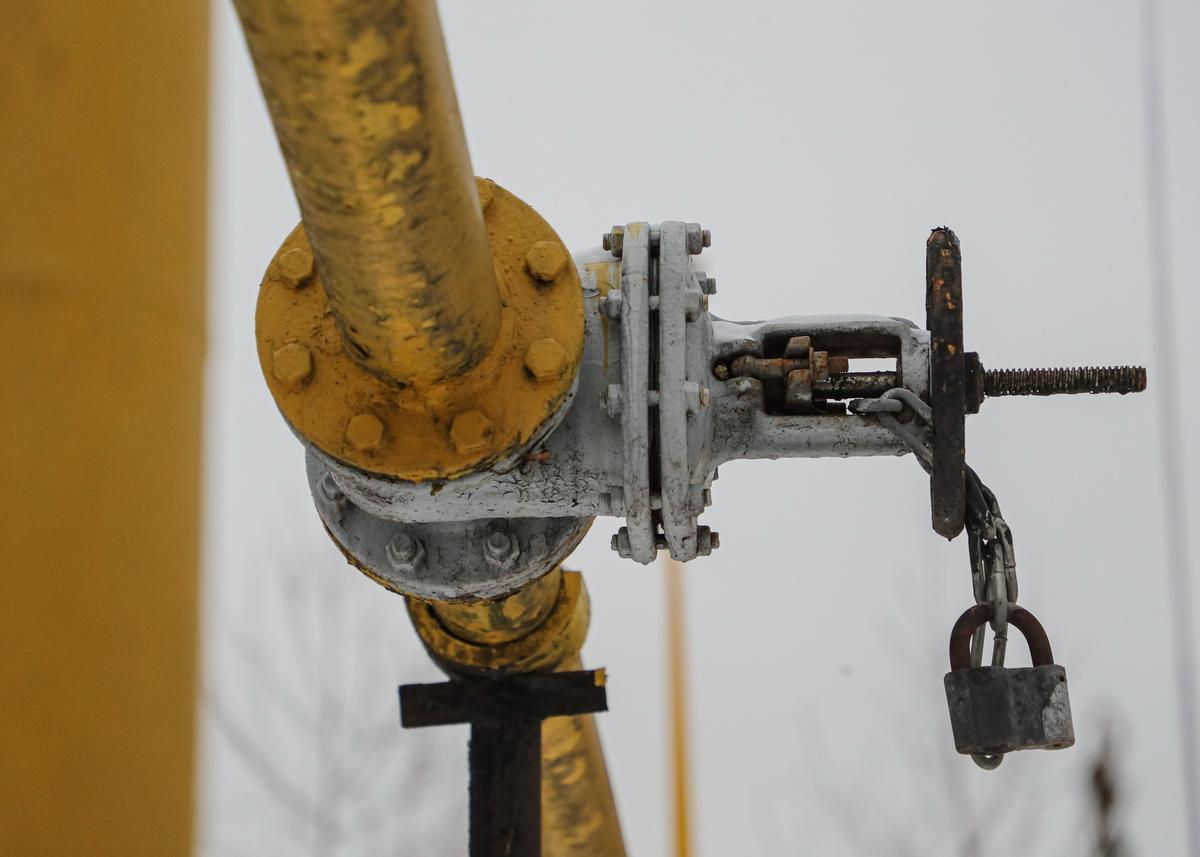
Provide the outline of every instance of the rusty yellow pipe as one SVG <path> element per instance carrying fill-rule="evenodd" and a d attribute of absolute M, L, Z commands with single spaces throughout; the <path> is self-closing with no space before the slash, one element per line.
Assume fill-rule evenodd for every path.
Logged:
<path fill-rule="evenodd" d="M 470 674 L 582 669 L 579 651 L 586 635 L 589 613 L 587 596 L 579 573 L 555 571 L 507 598 L 489 602 L 429 603 L 409 599 L 409 611 L 415 627 L 431 655 L 447 672 Z M 543 786 L 542 854 L 546 857 L 624 857 L 625 850 L 606 765 L 593 716 L 551 718 L 542 724 Z"/>
<path fill-rule="evenodd" d="M 6 43 L 0 54 L 0 374 L 0 600 L 0 854 L 46 857 L 157 857 L 191 853 L 196 670 L 198 533 L 205 265 L 208 3 L 200 1 L 75 3 L 18 0 L 5 4 Z"/>
<path fill-rule="evenodd" d="M 235 0 L 331 309 L 350 355 L 375 374 L 406 384 L 429 385 L 464 372 L 482 360 L 497 338 L 501 316 L 499 291 L 434 0 Z M 312 264 L 297 255 L 290 263 L 301 273 Z"/>

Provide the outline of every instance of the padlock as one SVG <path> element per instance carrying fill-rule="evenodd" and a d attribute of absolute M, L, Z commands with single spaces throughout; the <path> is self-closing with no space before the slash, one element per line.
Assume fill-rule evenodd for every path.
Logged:
<path fill-rule="evenodd" d="M 944 680 L 956 749 L 959 753 L 993 757 L 1009 752 L 1028 749 L 1062 749 L 1075 744 L 1065 669 L 1053 663 L 1053 655 L 1045 630 L 1035 617 L 1025 609 L 1014 606 L 1008 610 L 1008 623 L 1021 631 L 1029 646 L 1033 667 L 1012 669 L 993 666 L 971 667 L 970 641 L 976 630 L 992 617 L 991 604 L 978 604 L 963 613 L 952 630 L 949 649 L 951 670 Z"/>

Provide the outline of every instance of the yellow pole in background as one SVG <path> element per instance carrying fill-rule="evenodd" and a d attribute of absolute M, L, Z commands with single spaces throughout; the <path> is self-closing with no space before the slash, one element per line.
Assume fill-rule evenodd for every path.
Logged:
<path fill-rule="evenodd" d="M 689 736 L 687 708 L 686 633 L 684 613 L 684 564 L 665 556 L 664 570 L 667 616 L 670 727 L 674 841 L 676 857 L 689 857 L 691 851 L 690 802 L 690 774 L 688 754 Z"/>
<path fill-rule="evenodd" d="M 4 4 L 5 42 L 0 58 L 0 490 L 0 854 L 16 857 L 175 857 L 191 852 L 196 665 L 198 535 L 205 258 L 208 4 L 202 0 L 78 2 L 17 0 Z"/>

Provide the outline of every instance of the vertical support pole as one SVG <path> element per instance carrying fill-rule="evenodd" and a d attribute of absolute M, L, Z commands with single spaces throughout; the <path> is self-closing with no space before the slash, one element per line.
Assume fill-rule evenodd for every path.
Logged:
<path fill-rule="evenodd" d="M 470 790 L 469 809 L 471 825 L 469 857 L 538 857 L 541 853 L 541 722 L 536 720 L 479 722 L 472 723 L 469 753 Z"/>
<path fill-rule="evenodd" d="M 399 690 L 402 725 L 407 729 L 469 722 L 473 728 L 469 755 L 470 785 L 470 857 L 542 857 L 542 722 L 607 710 L 604 670 L 548 673 L 533 673 L 494 678 L 463 678 L 440 684 L 402 686 Z M 623 845 L 615 851 L 600 842 L 585 854 L 622 857 Z M 578 831 L 586 839 L 590 831 Z"/>
<path fill-rule="evenodd" d="M 683 564 L 666 556 L 664 563 L 667 614 L 668 662 L 670 697 L 671 764 L 673 792 L 673 814 L 676 857 L 689 857 L 691 836 L 690 819 L 690 778 L 688 752 L 688 740 L 686 650 L 683 593 Z"/>
<path fill-rule="evenodd" d="M 5 5 L 6 40 L 0 61 L 0 392 L 0 590 L 5 612 L 0 634 L 0 853 L 14 857 L 158 857 L 191 853 L 192 838 L 203 331 L 204 317 L 209 3 L 199 1 L 75 3 L 16 0 Z"/>

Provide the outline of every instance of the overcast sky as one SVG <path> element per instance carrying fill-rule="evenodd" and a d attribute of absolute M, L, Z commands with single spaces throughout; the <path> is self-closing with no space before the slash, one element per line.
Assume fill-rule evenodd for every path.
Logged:
<path fill-rule="evenodd" d="M 1086 823 L 1086 774 L 1107 722 L 1119 736 L 1129 841 L 1139 855 L 1185 853 L 1167 589 L 1154 396 L 1180 396 L 1187 426 L 1200 424 L 1195 390 L 1156 387 L 1152 357 L 1136 4 L 1107 0 L 988 3 L 461 3 L 440 3 L 474 167 L 534 205 L 573 249 L 591 248 L 614 222 L 700 220 L 714 235 L 702 265 L 721 284 L 711 310 L 732 320 L 846 311 L 923 318 L 924 240 L 931 226 L 950 225 L 962 239 L 967 343 L 990 366 L 1147 363 L 1151 390 L 1142 396 L 990 401 L 968 423 L 968 460 L 997 494 L 1016 537 L 1022 603 L 1040 616 L 1069 675 L 1078 745 L 1061 753 L 1020 753 L 991 774 L 954 755 L 941 682 L 949 626 L 971 599 L 965 543 L 945 543 L 930 530 L 926 478 L 912 458 L 739 463 L 723 467 L 705 522 L 721 532 L 722 549 L 686 569 L 698 854 L 959 854 L 967 817 L 1038 857 L 1079 854 Z M 254 357 L 253 314 L 260 274 L 298 214 L 230 4 L 216 2 L 207 524 L 209 682 L 222 682 L 221 628 L 236 624 L 261 634 L 267 659 L 292 657 L 276 630 L 287 621 L 276 569 L 297 559 L 400 627 L 380 640 L 404 667 L 382 677 L 378 706 L 394 705 L 394 683 L 437 676 L 417 652 L 400 600 L 357 576 L 325 541 L 305 486 L 301 449 L 275 411 Z M 662 577 L 608 551 L 616 521 L 600 519 L 569 565 L 584 570 L 594 605 L 586 662 L 609 669 L 611 710 L 600 721 L 631 855 L 668 853 Z M 1200 231 L 1200 6 L 1181 0 L 1164 3 L 1165 93 L 1180 365 L 1200 360 L 1191 325 L 1200 311 L 1193 237 Z M 221 801 L 246 785 L 222 742 L 206 742 L 205 821 L 248 843 L 244 853 L 279 853 L 261 819 Z M 465 767 L 464 737 L 405 733 L 396 742 L 442 741 L 454 770 Z M 400 826 L 418 840 L 430 810 Z M 1200 456 L 1189 449 L 1186 484 L 1198 481 Z"/>

